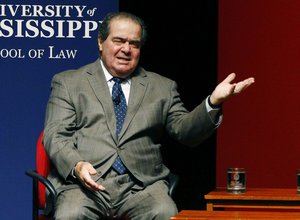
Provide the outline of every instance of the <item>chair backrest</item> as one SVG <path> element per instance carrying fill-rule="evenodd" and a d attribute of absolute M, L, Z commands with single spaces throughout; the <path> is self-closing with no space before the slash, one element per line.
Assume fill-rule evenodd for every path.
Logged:
<path fill-rule="evenodd" d="M 50 162 L 48 157 L 45 151 L 44 146 L 42 142 L 42 140 L 44 132 L 42 131 L 37 141 L 36 148 L 36 172 L 42 176 L 46 177 L 49 175 L 50 169 Z M 46 200 L 45 191 L 45 185 L 44 185 L 40 182 L 38 182 L 38 208 L 40 209 L 44 209 L 45 207 Z"/>

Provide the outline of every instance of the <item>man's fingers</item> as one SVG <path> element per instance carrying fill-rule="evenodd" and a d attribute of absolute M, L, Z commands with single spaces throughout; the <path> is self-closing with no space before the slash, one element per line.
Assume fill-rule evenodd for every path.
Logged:
<path fill-rule="evenodd" d="M 252 77 L 247 79 L 246 79 L 242 81 L 237 84 L 234 91 L 235 93 L 239 93 L 247 88 L 253 83 L 254 83 L 254 78 Z"/>
<path fill-rule="evenodd" d="M 92 176 L 87 176 L 89 177 L 84 178 L 84 182 L 85 186 L 91 190 L 96 191 L 101 190 L 105 190 L 105 188 L 101 185 L 97 184 L 91 177 Z"/>
<path fill-rule="evenodd" d="M 235 79 L 236 75 L 235 73 L 232 73 L 228 75 L 223 81 L 225 83 L 230 83 Z"/>

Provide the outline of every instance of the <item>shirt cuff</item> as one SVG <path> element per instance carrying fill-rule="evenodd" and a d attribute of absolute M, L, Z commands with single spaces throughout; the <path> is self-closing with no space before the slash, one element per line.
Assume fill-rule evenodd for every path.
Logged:
<path fill-rule="evenodd" d="M 77 178 L 75 174 L 75 167 L 73 168 L 72 169 L 70 173 L 70 176 L 75 179 Z"/>
<path fill-rule="evenodd" d="M 221 106 L 217 108 L 212 108 L 215 107 L 216 105 L 213 105 L 213 107 L 209 104 L 209 97 L 210 97 L 209 95 L 206 99 L 205 104 L 206 102 L 206 108 L 209 115 L 214 124 L 216 124 L 218 126 L 220 125 L 223 117 L 222 110 L 222 105 L 217 105 L 219 106 Z"/>
<path fill-rule="evenodd" d="M 213 109 L 221 109 L 222 108 L 222 104 L 220 104 L 216 105 L 211 103 L 210 98 L 210 94 L 207 98 L 207 104 Z"/>

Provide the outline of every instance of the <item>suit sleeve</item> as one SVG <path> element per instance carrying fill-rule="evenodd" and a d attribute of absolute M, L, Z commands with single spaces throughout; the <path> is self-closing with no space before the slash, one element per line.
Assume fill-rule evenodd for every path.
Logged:
<path fill-rule="evenodd" d="M 82 160 L 76 149 L 76 120 L 75 107 L 74 107 L 68 90 L 62 74 L 58 74 L 53 77 L 51 85 L 51 92 L 47 106 L 43 143 L 44 143 L 45 149 L 49 156 L 51 161 L 54 165 L 61 176 L 66 180 L 72 169 L 78 161 Z"/>
<path fill-rule="evenodd" d="M 167 122 L 167 130 L 170 136 L 185 145 L 192 146 L 196 146 L 203 142 L 207 138 L 214 132 L 219 125 L 214 122 L 215 119 L 211 117 L 207 110 L 206 105 L 206 100 L 204 100 L 190 112 L 184 106 L 177 91 L 177 85 L 174 81 L 171 88 L 171 100 L 170 104 L 168 117 Z"/>

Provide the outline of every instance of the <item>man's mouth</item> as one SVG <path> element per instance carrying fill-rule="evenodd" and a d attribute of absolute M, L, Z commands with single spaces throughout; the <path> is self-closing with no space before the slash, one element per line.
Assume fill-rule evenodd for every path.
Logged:
<path fill-rule="evenodd" d="M 130 58 L 126 57 L 117 57 L 119 60 L 130 61 Z"/>

